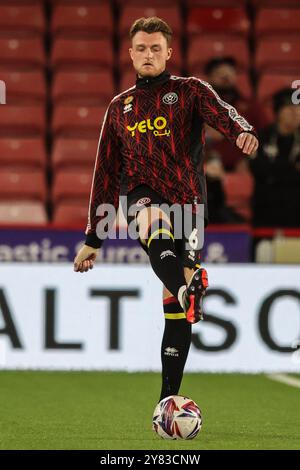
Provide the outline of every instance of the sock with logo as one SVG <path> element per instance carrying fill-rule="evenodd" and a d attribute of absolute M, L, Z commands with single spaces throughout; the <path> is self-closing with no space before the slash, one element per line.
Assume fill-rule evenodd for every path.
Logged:
<path fill-rule="evenodd" d="M 174 236 L 171 228 L 168 223 L 161 219 L 157 219 L 149 228 L 148 240 L 147 241 L 148 253 L 151 265 L 156 274 L 166 287 L 176 298 L 182 298 L 182 294 L 186 287 L 186 282 L 182 263 L 175 250 Z"/>
<path fill-rule="evenodd" d="M 183 375 L 185 365 L 191 342 L 191 324 L 187 322 L 182 308 L 175 296 L 164 300 L 165 327 L 162 342 L 161 350 L 162 372 L 162 384 L 160 400 L 171 395 L 177 395 L 179 391 Z"/>

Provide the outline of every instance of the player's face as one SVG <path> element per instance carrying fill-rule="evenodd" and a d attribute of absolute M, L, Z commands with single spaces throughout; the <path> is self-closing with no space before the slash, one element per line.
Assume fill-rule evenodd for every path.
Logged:
<path fill-rule="evenodd" d="M 297 128 L 299 124 L 298 123 L 297 106 L 296 106 L 292 104 L 284 106 L 279 110 L 278 115 L 278 121 L 284 126 L 292 132 L 296 131 Z"/>
<path fill-rule="evenodd" d="M 166 62 L 171 57 L 172 49 L 168 47 L 167 41 L 162 32 L 148 33 L 139 30 L 132 39 L 132 47 L 129 51 L 133 64 L 133 66 L 140 78 L 141 77 L 150 76 L 155 77 L 164 71 L 166 67 Z"/>
<path fill-rule="evenodd" d="M 237 80 L 237 75 L 236 71 L 234 67 L 228 64 L 221 64 L 212 71 L 209 77 L 209 80 L 212 85 L 219 88 L 228 88 L 236 86 Z"/>

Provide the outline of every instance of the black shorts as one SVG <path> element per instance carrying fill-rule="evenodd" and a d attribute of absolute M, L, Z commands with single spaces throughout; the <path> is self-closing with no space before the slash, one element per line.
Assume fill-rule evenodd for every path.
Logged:
<path fill-rule="evenodd" d="M 199 238 L 196 234 L 203 234 L 204 228 L 204 221 L 203 217 L 196 216 L 190 211 L 186 211 L 181 205 L 181 220 L 182 224 L 181 231 L 181 238 L 176 238 L 176 231 L 174 240 L 176 253 L 182 261 L 183 266 L 195 269 L 200 266 L 201 250 L 202 247 L 201 236 Z M 121 201 L 123 212 L 128 224 L 130 236 L 137 238 L 136 223 L 136 216 L 139 211 L 144 208 L 153 205 L 158 205 L 165 204 L 172 206 L 168 201 L 164 200 L 158 193 L 148 186 L 143 184 L 138 186 L 127 194 L 127 201 L 125 196 L 121 196 Z M 138 240 L 144 250 L 148 253 L 148 248 L 138 237 Z M 171 210 L 170 215 L 170 220 L 174 229 L 174 215 Z M 188 219 L 189 223 L 184 224 Z M 131 231 L 134 226 L 134 233 Z M 187 216 L 189 212 L 189 218 Z"/>

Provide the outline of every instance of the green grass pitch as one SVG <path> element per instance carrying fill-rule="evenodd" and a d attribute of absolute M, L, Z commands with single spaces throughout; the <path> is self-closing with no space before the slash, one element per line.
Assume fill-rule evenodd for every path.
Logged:
<path fill-rule="evenodd" d="M 82 372 L 0 371 L 1 424 L 0 429 L 0 449 L 100 449 L 105 450 L 122 449 L 163 450 L 246 449 L 300 449 L 300 390 L 280 383 L 274 382 L 262 375 L 216 374 L 185 374 L 180 394 L 185 394 L 196 401 L 202 410 L 204 421 L 202 430 L 195 440 L 187 441 L 168 441 L 158 438 L 151 429 L 151 418 L 159 394 L 160 384 L 160 375 L 153 373 Z"/>

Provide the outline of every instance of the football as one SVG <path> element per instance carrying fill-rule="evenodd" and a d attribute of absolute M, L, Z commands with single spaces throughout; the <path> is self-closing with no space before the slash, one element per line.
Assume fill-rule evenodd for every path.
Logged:
<path fill-rule="evenodd" d="M 154 411 L 153 418 L 153 430 L 159 436 L 164 439 L 191 439 L 195 438 L 201 429 L 202 425 L 202 417 L 201 410 L 195 402 L 189 398 L 184 396 L 172 395 L 161 400 L 157 405 Z"/>

